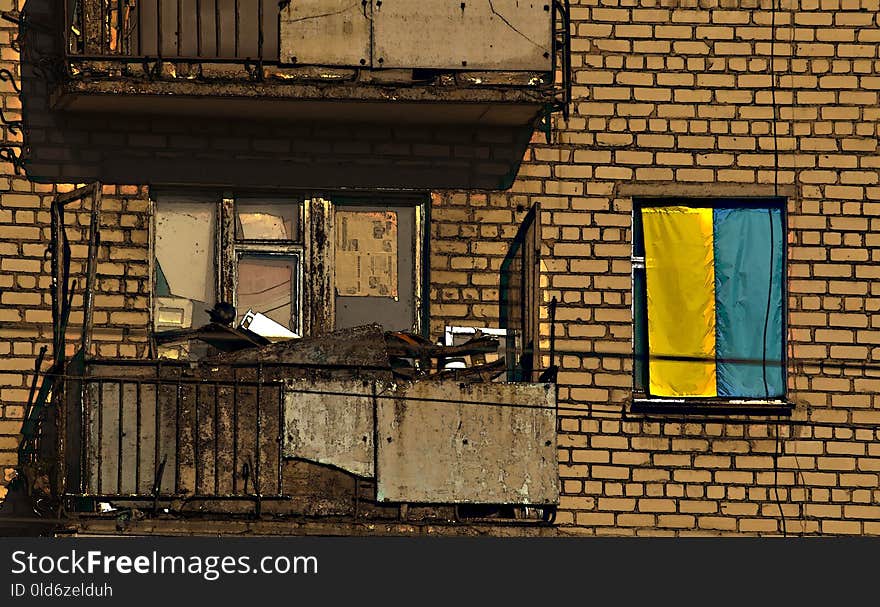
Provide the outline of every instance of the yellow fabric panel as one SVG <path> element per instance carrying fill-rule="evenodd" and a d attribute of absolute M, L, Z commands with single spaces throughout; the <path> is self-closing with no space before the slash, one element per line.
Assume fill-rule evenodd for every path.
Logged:
<path fill-rule="evenodd" d="M 716 396 L 715 287 L 713 244 L 713 210 L 709 208 L 663 207 L 642 208 L 646 274 L 649 360 L 649 388 L 651 396 L 682 397 Z M 694 360 L 665 360 L 660 357 L 685 357 Z"/>

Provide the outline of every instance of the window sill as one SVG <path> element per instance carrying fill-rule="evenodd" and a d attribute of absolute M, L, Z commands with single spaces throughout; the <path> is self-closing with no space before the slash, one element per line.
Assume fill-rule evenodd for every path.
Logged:
<path fill-rule="evenodd" d="M 636 413 L 661 414 L 668 415 L 710 415 L 714 414 L 731 415 L 764 416 L 790 416 L 794 408 L 795 404 L 782 400 L 728 400 L 722 401 L 707 399 L 676 399 L 634 398 L 629 412 Z"/>

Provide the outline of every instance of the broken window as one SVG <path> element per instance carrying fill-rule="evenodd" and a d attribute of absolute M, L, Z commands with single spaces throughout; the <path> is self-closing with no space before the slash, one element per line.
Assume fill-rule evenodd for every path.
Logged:
<path fill-rule="evenodd" d="M 265 202 L 250 200 L 238 200 L 236 204 L 236 238 L 240 240 L 266 240 L 294 242 L 300 242 L 300 229 L 299 220 L 300 208 L 299 204 Z"/>
<path fill-rule="evenodd" d="M 651 398 L 686 398 L 776 400 L 783 398 L 786 390 L 784 349 L 785 253 L 783 201 L 776 199 L 759 201 L 727 200 L 658 201 L 654 200 L 634 200 L 633 261 L 634 363 L 636 392 Z"/>
<path fill-rule="evenodd" d="M 326 200 L 214 193 L 186 194 L 160 192 L 155 195 L 155 324 L 157 343 L 166 344 L 173 340 L 192 339 L 194 331 L 212 322 L 208 311 L 221 302 L 235 306 L 235 317 L 228 316 L 235 329 L 246 329 L 270 340 L 295 338 L 309 333 L 376 323 L 389 330 L 418 330 L 422 323 L 420 312 L 423 272 L 423 208 L 411 202 L 377 206 L 351 201 L 334 204 Z M 159 352 L 194 357 L 195 350 L 175 346 L 173 351 L 163 347 Z"/>
<path fill-rule="evenodd" d="M 215 261 L 216 256 L 215 235 L 217 231 L 216 206 L 186 197 L 161 197 L 156 200 L 155 213 L 155 325 L 158 330 L 190 328 L 208 323 L 207 310 L 213 307 L 216 300 Z"/>
<path fill-rule="evenodd" d="M 212 321 L 208 313 L 217 302 L 226 300 L 237 308 L 233 326 L 247 328 L 270 339 L 292 338 L 302 334 L 301 303 L 302 231 L 300 223 L 302 201 L 294 199 L 225 198 L 218 194 L 190 195 L 160 194 L 155 197 L 155 329 L 160 332 L 200 328 Z M 188 347 L 164 347 L 161 353 L 174 357 L 190 355 Z"/>

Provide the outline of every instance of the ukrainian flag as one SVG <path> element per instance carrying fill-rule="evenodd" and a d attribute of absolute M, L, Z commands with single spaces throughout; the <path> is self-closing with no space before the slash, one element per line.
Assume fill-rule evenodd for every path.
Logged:
<path fill-rule="evenodd" d="M 782 356 L 783 235 L 780 208 L 703 208 L 675 206 L 641 208 L 645 251 L 649 367 L 649 395 L 663 397 L 775 398 L 784 395 Z"/>

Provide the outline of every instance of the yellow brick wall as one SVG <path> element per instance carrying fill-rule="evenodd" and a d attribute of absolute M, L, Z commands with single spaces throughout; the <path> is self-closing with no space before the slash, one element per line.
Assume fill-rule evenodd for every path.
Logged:
<path fill-rule="evenodd" d="M 72 190 L 72 184 L 52 186 L 33 183 L 15 174 L 12 166 L 2 163 L 0 170 L 7 175 L 9 189 L 0 193 L 0 376 L 0 466 L 11 466 L 16 460 L 17 435 L 33 379 L 36 356 L 44 344 L 47 351 L 41 370 L 47 371 L 52 357 L 51 264 L 48 253 L 50 242 L 50 205 L 55 194 Z M 149 321 L 149 202 L 142 188 L 130 186 L 104 186 L 100 226 L 101 241 L 96 271 L 94 323 L 92 353 L 101 356 L 145 356 Z M 72 354 L 79 343 L 82 320 L 82 301 L 89 221 L 89 204 L 74 203 L 65 207 L 65 223 L 71 246 L 71 276 L 77 283 L 67 333 L 67 354 Z"/>
<path fill-rule="evenodd" d="M 4 468 L 14 465 L 24 409 L 33 380 L 36 357 L 42 346 L 48 347 L 41 371 L 47 371 L 52 356 L 51 263 L 48 253 L 50 241 L 50 205 L 55 194 L 72 191 L 76 184 L 44 184 L 31 182 L 25 175 L 18 175 L 12 163 L 4 161 L 0 163 L 0 472 L 0 500 L 4 495 L 8 476 Z M 145 188 L 136 186 L 104 185 L 100 229 L 101 241 L 97 269 L 92 353 L 103 356 L 145 356 L 149 311 L 149 204 Z M 89 222 L 89 207 L 75 202 L 65 209 L 66 227 L 71 246 L 71 276 L 78 281 L 69 322 L 68 354 L 73 353 L 74 343 L 79 341 L 82 319 L 82 294 Z M 15 75 L 16 85 L 21 86 L 20 56 L 11 45 L 18 32 L 15 24 L 2 19 L 0 28 L 0 69 L 7 69 Z M 21 119 L 21 100 L 12 83 L 3 80 L 0 84 L 0 106 L 7 120 Z M 24 135 L 4 125 L 1 132 L 4 144 L 21 145 Z M 22 8 L 24 0 L 2 2 L 2 10 Z"/>
<path fill-rule="evenodd" d="M 533 202 L 543 206 L 542 299 L 559 299 L 557 346 L 560 350 L 560 472 L 563 494 L 557 521 L 563 534 L 781 534 L 781 509 L 787 533 L 880 535 L 880 289 L 876 286 L 880 221 L 880 104 L 880 5 L 877 0 L 777 2 L 775 16 L 770 1 L 694 0 L 572 1 L 573 97 L 570 120 L 557 119 L 551 145 L 536 135 L 512 190 L 500 194 L 439 193 L 433 198 L 432 330 L 439 334 L 444 324 L 491 325 L 498 322 L 497 277 L 507 239 Z M 758 417 L 641 415 L 627 411 L 632 397 L 631 216 L 633 195 L 736 196 L 773 194 L 777 187 L 788 200 L 789 396 L 797 406 L 790 420 Z M 778 107 L 774 142 L 773 81 Z"/>
<path fill-rule="evenodd" d="M 880 80 L 878 0 L 784 3 L 774 16 L 767 0 L 634 0 L 624 3 L 572 2 L 574 100 L 569 121 L 556 120 L 552 143 L 536 136 L 510 192 L 438 192 L 432 198 L 431 330 L 437 337 L 445 324 L 494 325 L 498 323 L 498 274 L 507 244 L 533 202 L 543 206 L 542 299 L 559 298 L 557 347 L 561 350 L 559 444 L 562 497 L 557 523 L 562 534 L 780 534 L 782 512 L 787 533 L 880 535 L 880 372 L 859 368 L 858 363 L 880 363 L 880 300 L 876 288 L 880 218 L 880 161 L 877 152 Z M 798 405 L 791 420 L 738 417 L 648 417 L 626 412 L 631 393 L 631 213 L 633 192 L 711 196 L 772 192 L 777 181 L 789 204 L 790 397 Z M 37 350 L 51 342 L 50 284 L 46 257 L 51 196 L 74 185 L 35 185 L 0 162 L 0 467 L 10 465 Z M 148 202 L 143 187 L 106 187 L 95 319 L 95 351 L 106 356 L 144 356 L 149 296 Z M 81 277 L 87 214 L 70 214 L 75 273 Z M 15 26 L 0 21 L 0 65 L 17 73 L 18 60 L 10 45 Z M 10 118 L 20 112 L 21 102 L 8 83 L 0 83 L 2 106 Z M 779 110 L 774 132 L 771 86 L 775 78 Z M 818 362 L 829 359 L 856 366 L 823 368 Z M 771 41 L 776 30 L 774 74 L 770 70 Z M 4 141 L 21 139 L 3 127 Z M 542 333 L 549 336 L 545 310 Z"/>

